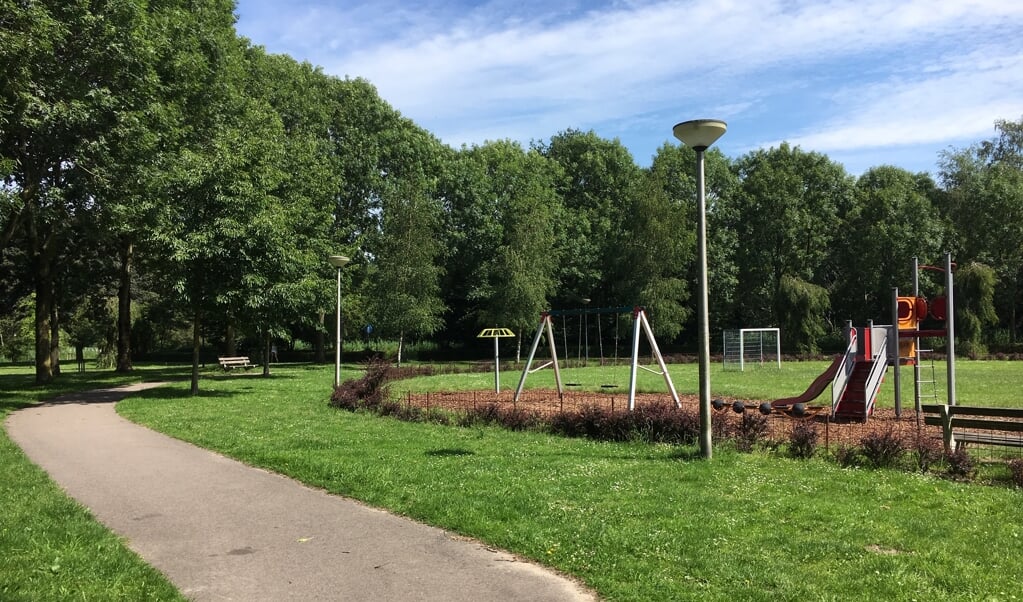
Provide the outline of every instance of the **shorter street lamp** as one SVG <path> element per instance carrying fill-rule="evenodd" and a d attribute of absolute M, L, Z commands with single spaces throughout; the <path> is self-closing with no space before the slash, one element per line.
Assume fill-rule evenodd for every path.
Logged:
<path fill-rule="evenodd" d="M 328 258 L 329 263 L 333 266 L 337 268 L 337 301 L 336 324 L 336 343 L 335 348 L 336 356 L 335 365 L 334 388 L 336 388 L 340 385 L 341 355 L 341 269 L 351 261 L 347 256 L 333 255 Z"/>
<path fill-rule="evenodd" d="M 698 308 L 699 342 L 699 385 L 700 443 L 701 455 L 708 460 L 712 457 L 711 417 L 710 410 L 709 343 L 709 327 L 708 294 L 704 161 L 704 152 L 719 138 L 725 133 L 727 126 L 724 121 L 709 119 L 701 119 L 683 122 L 674 126 L 673 135 L 681 141 L 695 150 L 697 159 L 697 206 L 698 222 L 697 229 L 699 276 Z"/>

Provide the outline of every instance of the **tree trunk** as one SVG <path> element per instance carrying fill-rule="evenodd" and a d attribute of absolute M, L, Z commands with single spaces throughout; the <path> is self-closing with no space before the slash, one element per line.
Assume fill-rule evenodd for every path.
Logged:
<path fill-rule="evenodd" d="M 1017 339 L 1017 300 L 1019 296 L 1019 286 L 1018 280 L 1012 284 L 1012 292 L 1010 298 L 1012 301 L 1010 304 L 1010 327 L 1009 331 L 1010 343 L 1010 348 L 1014 353 Z"/>
<path fill-rule="evenodd" d="M 190 393 L 193 397 L 199 394 L 199 364 L 201 347 L 200 326 L 201 322 L 200 317 L 200 312 L 196 308 L 193 318 L 193 353 L 192 362 L 191 385 Z"/>
<path fill-rule="evenodd" d="M 39 223 L 30 215 L 26 220 L 27 224 L 28 247 L 35 279 L 35 351 L 36 384 L 43 384 L 52 381 L 55 376 L 51 337 L 53 329 L 51 321 L 53 313 L 55 290 L 53 268 L 54 263 L 53 258 L 55 246 L 52 232 L 44 234 L 39 231 Z"/>
<path fill-rule="evenodd" d="M 402 354 L 404 334 L 402 330 L 399 335 L 398 347 L 397 356 L 397 367 L 400 368 L 401 366 Z"/>
<path fill-rule="evenodd" d="M 60 322 L 57 302 L 56 301 L 57 296 L 55 292 L 51 305 L 50 328 L 50 351 L 53 376 L 59 376 L 61 372 L 60 355 Z"/>
<path fill-rule="evenodd" d="M 263 367 L 262 376 L 270 376 L 270 359 L 271 355 L 270 352 L 271 342 L 269 332 L 268 330 L 264 329 L 261 334 L 262 343 L 262 348 L 261 352 L 262 356 Z"/>
<path fill-rule="evenodd" d="M 320 328 L 315 331 L 314 338 L 315 362 L 319 364 L 326 364 L 327 362 L 325 348 L 325 311 L 320 310 L 318 316 Z"/>
<path fill-rule="evenodd" d="M 131 327 L 131 280 L 133 253 L 133 243 L 129 240 L 124 240 L 120 250 L 120 282 L 118 290 L 117 347 L 116 372 L 132 372 Z"/>
<path fill-rule="evenodd" d="M 227 356 L 237 356 L 237 345 L 236 332 L 233 323 L 229 323 L 225 332 L 225 352 Z"/>
<path fill-rule="evenodd" d="M 53 302 L 53 282 L 49 264 L 37 255 L 35 259 L 36 292 L 35 297 L 35 352 L 36 384 L 42 384 L 50 382 L 54 376 L 51 348 L 51 313 Z"/>

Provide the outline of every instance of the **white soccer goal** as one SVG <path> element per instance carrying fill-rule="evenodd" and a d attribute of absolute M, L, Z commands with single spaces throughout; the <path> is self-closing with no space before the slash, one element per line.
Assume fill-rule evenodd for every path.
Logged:
<path fill-rule="evenodd" d="M 781 365 L 780 342 L 780 332 L 778 328 L 749 328 L 745 329 L 726 330 L 723 334 L 723 365 L 726 370 L 736 368 L 742 372 L 748 365 L 761 366 L 767 363 L 775 363 L 780 370 Z"/>

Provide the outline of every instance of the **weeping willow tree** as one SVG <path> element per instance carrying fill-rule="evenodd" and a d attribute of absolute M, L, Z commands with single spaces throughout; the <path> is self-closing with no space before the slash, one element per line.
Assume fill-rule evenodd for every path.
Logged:
<path fill-rule="evenodd" d="M 998 280 L 995 270 L 986 264 L 975 262 L 970 262 L 956 270 L 956 289 L 955 293 L 956 311 L 955 322 L 959 348 L 962 354 L 973 359 L 987 354 L 988 350 L 983 340 L 984 327 L 998 324 L 998 319 L 994 304 L 994 295 Z"/>
<path fill-rule="evenodd" d="M 830 307 L 830 300 L 827 290 L 822 287 L 805 281 L 797 277 L 785 275 L 780 279 L 776 301 L 776 308 L 786 340 L 800 354 L 816 354 L 820 352 L 819 342 L 828 332 L 826 314 Z"/>

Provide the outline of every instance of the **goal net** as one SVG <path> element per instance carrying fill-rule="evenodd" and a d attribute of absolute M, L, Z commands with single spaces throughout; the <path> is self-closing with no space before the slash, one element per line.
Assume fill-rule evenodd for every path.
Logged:
<path fill-rule="evenodd" d="M 780 332 L 778 328 L 748 328 L 742 329 L 727 330 L 723 332 L 723 363 L 725 371 L 733 369 L 742 371 L 751 366 L 757 367 L 772 363 L 781 368 L 780 339 Z"/>

